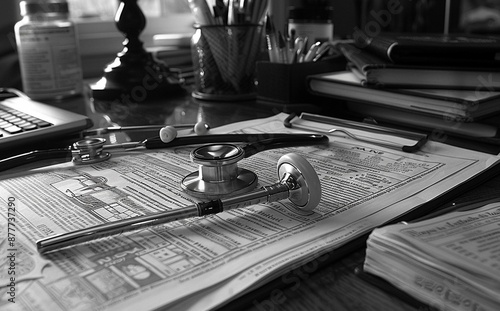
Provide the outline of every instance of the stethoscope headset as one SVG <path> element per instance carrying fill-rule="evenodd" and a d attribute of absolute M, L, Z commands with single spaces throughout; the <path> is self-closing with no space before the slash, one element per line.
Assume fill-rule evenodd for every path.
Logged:
<path fill-rule="evenodd" d="M 208 134 L 210 128 L 206 123 L 199 122 L 193 125 L 164 126 L 160 128 L 159 135 L 137 142 L 131 142 L 116 144 L 106 144 L 105 138 L 90 137 L 81 139 L 66 148 L 58 149 L 36 150 L 0 160 L 0 171 L 42 160 L 55 159 L 66 162 L 71 161 L 77 165 L 92 164 L 107 160 L 112 157 L 110 151 L 114 149 L 137 150 L 142 148 L 149 149 L 157 149 L 193 145 L 197 147 L 191 151 L 190 157 L 193 162 L 199 165 L 198 171 L 191 173 L 183 178 L 180 185 L 183 190 L 193 197 L 205 199 L 210 199 L 242 194 L 250 191 L 258 185 L 258 177 L 253 171 L 238 167 L 238 162 L 243 159 L 265 150 L 280 148 L 326 144 L 329 140 L 327 136 L 318 134 L 296 134 L 274 133 L 244 134 Z M 84 135 L 96 135 L 119 131 L 132 130 L 156 129 L 160 126 L 142 126 L 140 127 L 113 127 L 86 131 Z M 177 136 L 177 130 L 190 127 L 195 135 Z"/>

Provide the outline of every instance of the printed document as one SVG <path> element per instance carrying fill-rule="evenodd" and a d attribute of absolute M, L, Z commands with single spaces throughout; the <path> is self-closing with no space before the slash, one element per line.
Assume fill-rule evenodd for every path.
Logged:
<path fill-rule="evenodd" d="M 239 166 L 255 172 L 261 186 L 278 182 L 276 163 L 282 155 L 292 152 L 303 156 L 311 163 L 320 178 L 323 194 L 319 206 L 311 212 L 299 210 L 288 200 L 267 204 L 254 205 L 209 216 L 182 220 L 77 245 L 40 257 L 34 243 L 40 238 L 125 218 L 182 208 L 199 200 L 187 196 L 180 188 L 180 182 L 184 176 L 199 168 L 189 160 L 192 147 L 114 152 L 110 160 L 92 165 L 62 164 L 0 178 L 0 203 L 3 207 L 0 222 L 2 256 L 0 268 L 2 294 L 0 305 L 1 310 L 150 310 L 162 307 L 169 310 L 204 310 L 220 306 L 310 260 L 327 256 L 329 252 L 414 209 L 488 169 L 498 161 L 498 157 L 462 149 L 431 141 L 418 153 L 408 153 L 363 141 L 354 140 L 339 132 L 331 134 L 329 145 L 277 149 L 260 152 L 239 162 Z M 210 130 L 214 133 L 261 133 L 264 138 L 274 133 L 324 131 L 321 125 L 304 122 L 299 130 L 282 126 L 287 114 L 279 114 L 274 117 L 243 122 Z M 381 136 L 377 139 L 406 143 L 402 138 Z M 359 135 L 367 133 L 352 131 Z"/>

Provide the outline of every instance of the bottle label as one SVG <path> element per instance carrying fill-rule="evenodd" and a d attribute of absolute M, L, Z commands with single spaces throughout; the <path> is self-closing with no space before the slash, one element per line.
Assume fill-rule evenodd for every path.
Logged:
<path fill-rule="evenodd" d="M 304 37 L 308 37 L 308 47 L 309 47 L 316 42 L 322 42 L 329 41 L 333 40 L 334 28 L 334 24 L 322 23 L 289 23 L 290 32 L 293 28 L 297 36 Z"/>
<path fill-rule="evenodd" d="M 24 92 L 29 96 L 35 98 L 56 98 L 81 93 L 83 85 L 82 82 L 82 72 L 74 27 L 45 27 L 35 28 L 26 26 L 19 29 L 19 53 Z"/>

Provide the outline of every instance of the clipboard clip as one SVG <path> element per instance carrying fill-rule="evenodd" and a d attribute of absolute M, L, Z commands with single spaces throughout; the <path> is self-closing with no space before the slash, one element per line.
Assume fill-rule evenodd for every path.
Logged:
<path fill-rule="evenodd" d="M 397 129 L 383 127 L 378 125 L 359 122 L 341 119 L 308 113 L 302 113 L 298 118 L 309 121 L 338 126 L 367 131 L 374 133 L 389 135 L 395 136 L 415 141 L 415 144 L 411 145 L 404 145 L 388 142 L 384 142 L 374 139 L 373 140 L 360 137 L 344 129 L 340 129 L 334 128 L 328 131 L 330 133 L 337 132 L 341 132 L 353 139 L 379 145 L 385 147 L 403 151 L 409 153 L 413 153 L 419 151 L 422 146 L 425 145 L 428 140 L 428 135 L 426 134 L 420 133 Z M 297 125 L 293 125 L 292 122 L 297 116 L 295 113 L 291 113 L 284 121 L 284 126 L 288 128 L 298 127 Z"/>

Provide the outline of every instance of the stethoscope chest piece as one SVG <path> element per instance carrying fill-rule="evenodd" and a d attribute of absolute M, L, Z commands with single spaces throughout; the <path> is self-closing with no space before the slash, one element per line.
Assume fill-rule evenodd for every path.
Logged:
<path fill-rule="evenodd" d="M 199 170 L 188 175 L 181 181 L 181 188 L 187 193 L 194 197 L 206 199 L 220 198 L 230 194 L 237 195 L 248 192 L 256 187 L 258 183 L 258 178 L 256 174 L 250 171 L 237 166 L 237 162 L 245 157 L 245 152 L 241 147 L 231 144 L 211 144 L 194 149 L 191 153 L 191 158 L 193 162 L 199 164 Z"/>
<path fill-rule="evenodd" d="M 72 145 L 72 150 L 73 162 L 77 164 L 91 164 L 100 162 L 109 159 L 112 155 L 108 152 L 103 152 L 103 147 L 106 141 L 105 139 L 101 138 L 89 138 L 78 141 Z"/>

